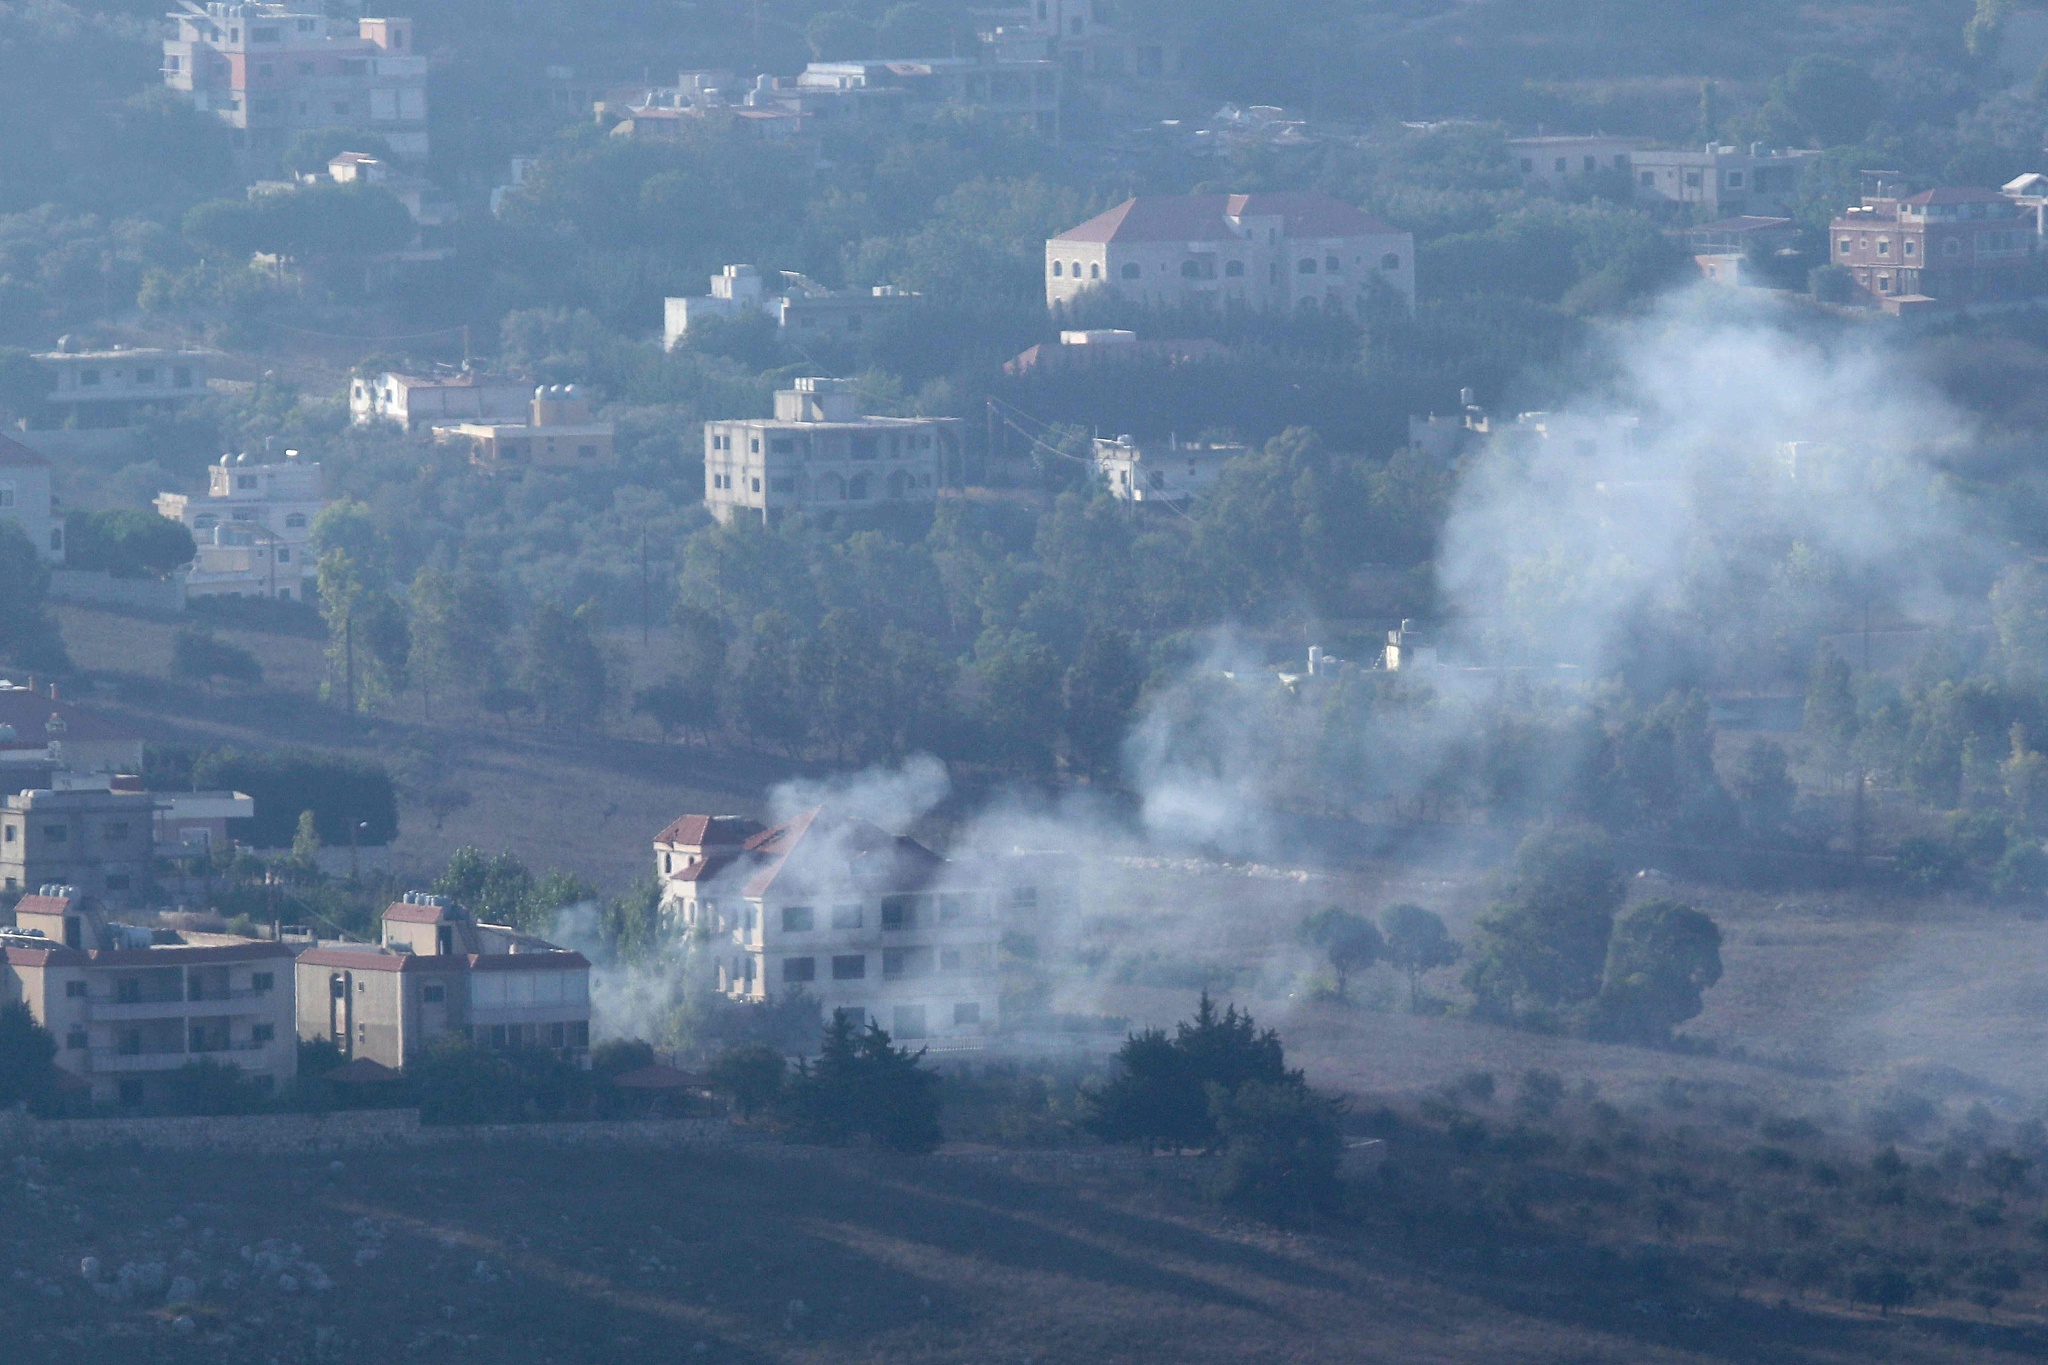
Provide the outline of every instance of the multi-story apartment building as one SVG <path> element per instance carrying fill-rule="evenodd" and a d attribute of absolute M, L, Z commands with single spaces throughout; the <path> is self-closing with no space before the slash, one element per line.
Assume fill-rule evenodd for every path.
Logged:
<path fill-rule="evenodd" d="M 236 1065 L 266 1090 L 287 1086 L 296 1076 L 291 949 L 284 944 L 222 935 L 153 930 L 108 922 L 98 901 L 69 886 L 51 884 L 18 901 L 13 930 L 0 930 L 0 995 L 23 1002 L 57 1041 L 56 1066 L 87 1086 L 95 1102 L 137 1106 L 155 1101 L 169 1073 L 197 1060 Z"/>
<path fill-rule="evenodd" d="M 321 9 L 301 11 L 284 4 L 209 0 L 204 5 L 187 0 L 182 10 L 169 16 L 177 31 L 163 43 L 163 74 L 166 85 L 228 124 L 245 165 L 266 168 L 275 164 L 302 131 L 341 126 L 377 134 L 402 159 L 421 163 L 428 157 L 427 60 L 415 51 L 411 18 L 330 19 Z"/>
<path fill-rule="evenodd" d="M 331 1041 L 348 1059 L 366 1058 L 400 1070 L 439 1038 L 455 1033 L 484 1048 L 547 1048 L 574 1060 L 588 1061 L 590 1012 L 589 963 L 582 955 L 504 926 L 480 923 L 445 897 L 410 892 L 382 913 L 381 944 L 323 943 L 297 956 L 297 1034 L 301 1039 Z"/>
<path fill-rule="evenodd" d="M 2039 238 L 2033 218 L 2014 198 L 1986 188 L 1941 188 L 1902 198 L 1881 189 L 1831 221 L 1831 262 L 1850 271 L 1857 285 L 1874 301 L 1894 311 L 1918 301 L 1929 306 L 2017 296 L 2028 291 L 2036 263 Z"/>
<path fill-rule="evenodd" d="M 154 889 L 155 849 L 155 798 L 146 792 L 84 789 L 26 790 L 6 796 L 0 806 L 0 889 L 10 892 L 46 884 L 66 884 L 95 899 L 122 905 L 148 905 Z"/>
<path fill-rule="evenodd" d="M 1316 193 L 1262 193 L 1258 194 L 1134 198 L 1048 241 L 1046 253 L 1046 299 L 1055 312 L 1097 289 L 1148 305 L 1356 312 L 1387 292 L 1413 309 L 1416 288 L 1413 237 L 1328 196 Z"/>
<path fill-rule="evenodd" d="M 1097 470 L 1112 498 L 1133 503 L 1186 503 L 1213 486 L 1230 460 L 1247 454 L 1246 446 L 1170 441 L 1140 443 L 1125 435 L 1112 440 L 1097 438 L 1094 443 L 1094 456 Z"/>
<path fill-rule="evenodd" d="M 349 398 L 352 419 L 357 425 L 386 420 L 406 427 L 463 422 L 520 422 L 528 418 L 531 387 L 524 381 L 505 376 L 492 376 L 465 369 L 458 372 L 425 377 L 388 372 L 373 376 L 357 376 L 351 382 Z"/>
<path fill-rule="evenodd" d="M 242 596 L 306 601 L 317 569 L 312 550 L 312 524 L 326 504 L 322 465 L 301 459 L 297 450 L 285 450 L 281 461 L 234 454 L 209 467 L 209 488 L 204 498 L 166 491 L 154 499 L 158 514 L 188 526 L 198 546 L 198 557 L 186 574 L 187 597 Z"/>
<path fill-rule="evenodd" d="M 76 348 L 68 337 L 60 339 L 59 350 L 35 354 L 35 361 L 48 376 L 49 388 L 44 398 L 45 416 L 36 420 L 55 426 L 92 429 L 128 427 L 140 422 L 150 411 L 167 411 L 207 395 L 212 352 L 150 348 L 87 351 Z"/>
<path fill-rule="evenodd" d="M 49 462 L 43 456 L 16 441 L 0 435 L 0 519 L 15 522 L 35 546 L 40 558 L 49 563 L 62 563 L 65 550 L 63 522 L 55 514 Z"/>
<path fill-rule="evenodd" d="M 594 420 L 588 397 L 574 384 L 537 387 L 534 391 L 527 421 L 516 423 L 460 423 L 435 427 L 435 440 L 440 443 L 468 442 L 472 465 L 485 472 L 518 474 L 528 469 L 606 469 L 616 467 L 614 423 Z"/>
<path fill-rule="evenodd" d="M 801 989 L 831 1011 L 878 1023 L 901 1039 L 978 1037 L 996 1026 L 1000 995 L 996 953 L 1003 918 L 1022 889 L 1036 902 L 1036 886 L 1007 887 L 988 864 L 953 864 L 915 841 L 819 807 L 767 829 L 745 818 L 690 815 L 673 822 L 654 840 L 664 916 L 671 925 L 709 936 L 720 989 L 736 1001 L 761 1003 Z"/>
<path fill-rule="evenodd" d="M 840 379 L 798 378 L 792 389 L 776 392 L 774 418 L 716 421 L 705 424 L 705 506 L 725 524 L 743 511 L 770 522 L 792 511 L 854 509 L 888 503 L 934 503 L 946 471 L 957 463 L 962 422 L 953 418 L 902 418 L 859 415 L 851 383 Z"/>
<path fill-rule="evenodd" d="M 1651 145 L 1649 138 L 1594 136 L 1542 136 L 1508 139 L 1508 151 L 1514 169 L 1525 187 L 1558 191 L 1607 175 L 1633 184 L 1632 158 Z"/>
<path fill-rule="evenodd" d="M 757 105 L 780 105 L 800 111 L 811 124 L 912 122 L 928 119 L 945 108 L 976 108 L 1004 121 L 1019 124 L 1046 138 L 1057 140 L 1061 135 L 1062 67 L 1048 59 L 995 60 L 988 58 L 962 57 L 813 62 L 793 80 L 757 87 L 750 100 Z"/>
<path fill-rule="evenodd" d="M 1713 143 L 1699 150 L 1673 149 L 1643 149 L 1630 153 L 1637 201 L 1659 201 L 1696 206 L 1696 212 L 1710 220 L 1747 215 L 1776 216 L 1789 213 L 1798 203 L 1800 185 L 1808 165 L 1821 153 L 1805 149 L 1769 149 L 1758 143 L 1745 148 Z"/>

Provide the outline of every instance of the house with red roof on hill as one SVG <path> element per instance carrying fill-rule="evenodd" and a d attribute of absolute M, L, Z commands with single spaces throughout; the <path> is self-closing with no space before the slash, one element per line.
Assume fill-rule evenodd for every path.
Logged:
<path fill-rule="evenodd" d="M 673 931 L 697 935 L 710 946 L 720 990 L 737 1002 L 764 1003 L 800 991 L 818 1000 L 825 1010 L 881 1025 L 899 1039 L 979 1039 L 995 1027 L 1000 996 L 996 952 L 1005 917 L 1040 906 L 1037 863 L 998 859 L 950 860 L 914 840 L 827 807 L 814 807 L 774 826 L 738 816 L 685 815 L 658 834 L 654 844 L 664 918 Z"/>
<path fill-rule="evenodd" d="M 1353 315 L 1390 293 L 1412 310 L 1417 292 L 1413 237 L 1362 211 L 1321 193 L 1134 197 L 1048 241 L 1046 255 L 1046 298 L 1055 313 L 1095 291 L 1155 307 L 1240 307 L 1263 311 L 1334 311 Z"/>

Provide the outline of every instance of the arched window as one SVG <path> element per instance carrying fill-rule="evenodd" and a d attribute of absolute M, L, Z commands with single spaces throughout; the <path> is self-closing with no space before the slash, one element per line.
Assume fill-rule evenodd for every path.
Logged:
<path fill-rule="evenodd" d="M 828 474 L 820 482 L 820 498 L 826 501 L 844 501 L 846 497 L 846 482 L 842 476 L 835 474 Z"/>
<path fill-rule="evenodd" d="M 1243 261 L 1229 261 L 1225 268 L 1226 277 L 1237 278 L 1244 276 L 1245 268 Z"/>
<path fill-rule="evenodd" d="M 1059 261 L 1054 261 L 1051 268 L 1052 274 L 1056 277 L 1064 277 L 1064 263 Z"/>
<path fill-rule="evenodd" d="M 1141 276 L 1141 267 L 1135 263 L 1127 263 L 1121 269 L 1121 277 L 1126 280 L 1138 280 Z"/>
<path fill-rule="evenodd" d="M 869 476 L 864 472 L 852 477 L 847 486 L 847 501 L 865 501 L 869 496 Z"/>
<path fill-rule="evenodd" d="M 1381 268 L 1385 271 L 1399 271 L 1401 264 L 1401 259 L 1398 253 L 1389 253 L 1382 257 Z"/>
<path fill-rule="evenodd" d="M 909 477 L 904 471 L 899 470 L 891 473 L 887 481 L 888 495 L 891 499 L 903 499 L 913 485 Z"/>
<path fill-rule="evenodd" d="M 1101 278 L 1101 267 L 1099 263 L 1091 263 L 1089 267 L 1089 276 L 1092 280 Z"/>
<path fill-rule="evenodd" d="M 1298 272 L 1303 275 L 1312 275 L 1317 273 L 1317 265 L 1313 258 L 1303 258 L 1298 265 Z"/>

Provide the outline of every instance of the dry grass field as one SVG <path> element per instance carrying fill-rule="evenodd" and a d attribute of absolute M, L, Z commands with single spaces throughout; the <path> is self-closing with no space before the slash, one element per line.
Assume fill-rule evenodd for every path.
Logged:
<path fill-rule="evenodd" d="M 1925 1314 L 1906 1317 L 1706 1295 L 1674 1283 L 1649 1291 L 1629 1273 L 1589 1287 L 1546 1270 L 1535 1248 L 1506 1248 L 1513 1270 L 1411 1256 L 1373 1227 L 1299 1236 L 1232 1223 L 1204 1210 L 1172 1162 L 1141 1169 L 952 1155 L 915 1161 L 778 1152 L 584 1153 L 516 1146 L 319 1160 L 66 1157 L 0 1175 L 0 1229 L 10 1271 L 0 1282 L 0 1336 L 10 1363 L 75 1365 L 204 1362 L 446 1361 L 594 1365 L 616 1361 L 851 1362 L 1098 1363 L 1223 1362 L 1700 1363 L 2013 1361 L 2039 1344 L 2011 1326 Z M 97 1292 L 79 1270 L 90 1255 L 110 1291 Z M 189 1306 L 169 1306 L 163 1286 L 181 1277 Z M 113 1287 L 130 1265 L 131 1294 Z"/>

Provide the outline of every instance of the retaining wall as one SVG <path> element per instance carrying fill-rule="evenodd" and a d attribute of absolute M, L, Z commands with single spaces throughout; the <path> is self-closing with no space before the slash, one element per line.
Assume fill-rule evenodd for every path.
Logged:
<path fill-rule="evenodd" d="M 0 1114 L 0 1146 L 29 1151 L 69 1151 L 122 1148 L 150 1151 L 201 1151 L 258 1154 L 315 1154 L 356 1150 L 469 1145 L 506 1141 L 568 1147 L 680 1147 L 726 1145 L 749 1140 L 724 1120 L 691 1119 L 463 1126 L 423 1126 L 415 1108 L 310 1114 L 39 1120 L 19 1114 Z"/>

